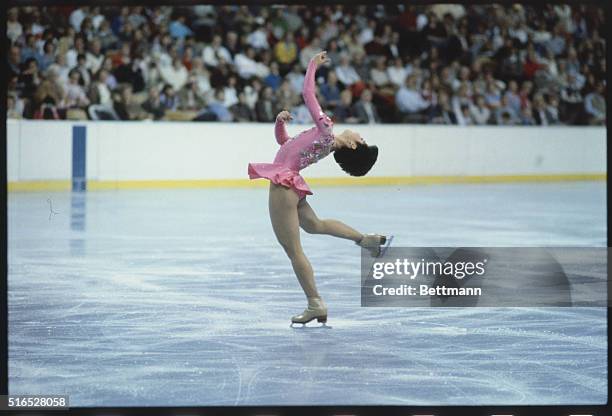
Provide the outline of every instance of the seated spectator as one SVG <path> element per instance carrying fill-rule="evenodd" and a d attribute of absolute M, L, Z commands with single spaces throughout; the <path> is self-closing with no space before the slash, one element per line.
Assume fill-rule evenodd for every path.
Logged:
<path fill-rule="evenodd" d="M 508 104 L 517 114 L 520 110 L 521 106 L 521 99 L 518 92 L 518 85 L 515 80 L 511 80 L 508 84 L 508 88 L 504 94 L 506 98 Z"/>
<path fill-rule="evenodd" d="M 190 80 L 179 92 L 179 110 L 186 111 L 200 111 L 206 105 L 205 101 L 198 88 L 198 84 L 193 80 Z"/>
<path fill-rule="evenodd" d="M 55 44 L 51 41 L 46 41 L 43 48 L 43 55 L 41 56 L 40 67 L 40 71 L 44 71 L 51 65 L 56 62 L 56 51 Z"/>
<path fill-rule="evenodd" d="M 470 106 L 466 105 L 461 105 L 459 111 L 456 111 L 455 114 L 457 120 L 457 124 L 461 126 L 473 125 L 475 123 L 472 117 L 470 110 Z"/>
<path fill-rule="evenodd" d="M 329 71 L 327 75 L 327 82 L 321 85 L 320 90 L 322 96 L 324 100 L 325 105 L 333 109 L 336 106 L 340 103 L 340 89 L 338 85 L 338 80 L 335 71 Z"/>
<path fill-rule="evenodd" d="M 393 84 L 398 88 L 404 85 L 406 78 L 408 74 L 404 66 L 403 62 L 401 58 L 394 58 L 394 65 L 387 68 L 388 75 L 389 81 Z"/>
<path fill-rule="evenodd" d="M 38 65 L 36 59 L 30 56 L 25 62 L 23 66 L 23 70 L 18 78 L 18 82 L 21 88 L 21 92 L 23 96 L 30 97 L 34 94 L 40 84 L 41 80 L 38 69 Z"/>
<path fill-rule="evenodd" d="M 391 82 L 387 69 L 386 62 L 386 57 L 381 56 L 376 59 L 375 65 L 370 71 L 370 78 L 374 85 L 379 88 L 383 88 L 389 86 Z M 399 85 L 400 87 L 403 83 Z"/>
<path fill-rule="evenodd" d="M 250 33 L 247 37 L 247 43 L 251 46 L 258 50 L 269 49 L 268 37 L 268 33 L 264 25 L 258 25 L 254 31 Z"/>
<path fill-rule="evenodd" d="M 604 85 L 600 81 L 597 85 L 595 90 L 586 95 L 584 101 L 585 109 L 588 119 L 588 123 L 592 125 L 604 125 L 606 120 L 606 101 L 604 95 Z"/>
<path fill-rule="evenodd" d="M 280 88 L 276 92 L 276 102 L 279 108 L 288 110 L 300 103 L 300 98 L 291 87 L 291 86 L 288 80 L 284 80 L 281 84 Z"/>
<path fill-rule="evenodd" d="M 437 94 L 437 102 L 429 107 L 427 111 L 427 117 L 430 123 L 437 124 L 445 124 L 447 125 L 458 124 L 457 118 L 452 108 L 448 93 L 444 90 L 440 90 Z"/>
<path fill-rule="evenodd" d="M 535 120 L 533 116 L 533 111 L 531 105 L 528 105 L 523 108 L 519 116 L 520 124 L 525 126 L 536 125 Z"/>
<path fill-rule="evenodd" d="M 112 98 L 111 91 L 106 82 L 107 76 L 108 78 L 108 73 L 105 69 L 101 69 L 94 78 L 94 80 L 90 86 L 88 95 L 89 99 L 92 104 L 98 104 L 107 106 L 112 107 Z"/>
<path fill-rule="evenodd" d="M 339 65 L 335 67 L 335 71 L 338 79 L 345 87 L 349 87 L 354 84 L 360 81 L 360 78 L 355 69 L 350 64 L 350 60 L 348 54 L 341 54 Z"/>
<path fill-rule="evenodd" d="M 380 118 L 377 111 L 376 107 L 372 104 L 372 92 L 368 89 L 362 90 L 362 92 L 359 100 L 355 103 L 354 108 L 354 113 L 360 123 L 375 124 L 380 122 Z"/>
<path fill-rule="evenodd" d="M 222 39 L 219 35 L 215 35 L 212 40 L 211 44 L 207 46 L 203 49 L 202 56 L 203 60 L 206 65 L 211 67 L 215 67 L 219 65 L 219 59 L 222 58 L 226 62 L 232 63 L 232 59 L 231 55 L 227 49 L 222 45 Z"/>
<path fill-rule="evenodd" d="M 147 114 L 143 110 L 140 104 L 135 100 L 133 95 L 132 86 L 128 84 L 122 84 L 113 94 L 113 102 L 114 100 L 113 108 L 115 112 L 121 120 L 141 120 L 146 118 Z"/>
<path fill-rule="evenodd" d="M 424 100 L 417 88 L 417 77 L 412 75 L 407 78 L 404 85 L 398 91 L 396 95 L 396 104 L 399 111 L 405 115 L 413 115 L 418 114 L 429 107 L 430 103 Z"/>
<path fill-rule="evenodd" d="M 322 50 L 321 42 L 319 36 L 314 36 L 310 42 L 306 47 L 301 50 L 300 55 L 300 63 L 304 71 L 307 68 L 311 58 Z"/>
<path fill-rule="evenodd" d="M 23 116 L 24 105 L 23 100 L 19 99 L 15 94 L 7 94 L 7 112 L 6 119 L 21 119 Z"/>
<path fill-rule="evenodd" d="M 297 63 L 293 68 L 291 72 L 286 75 L 286 79 L 290 82 L 293 89 L 297 94 L 301 94 L 305 77 L 305 73 L 300 67 Z"/>
<path fill-rule="evenodd" d="M 246 96 L 244 92 L 240 92 L 238 96 L 239 102 L 230 107 L 230 110 L 233 115 L 233 119 L 238 122 L 251 122 L 256 121 L 255 115 L 253 109 L 251 109 L 247 103 Z"/>
<path fill-rule="evenodd" d="M 226 108 L 228 108 L 239 102 L 238 101 L 237 80 L 236 75 L 230 75 L 227 80 L 227 85 L 223 88 L 224 96 L 224 104 Z"/>
<path fill-rule="evenodd" d="M 568 83 L 561 91 L 560 97 L 563 108 L 562 115 L 562 121 L 568 124 L 577 124 L 582 114 L 584 108 L 583 99 L 580 89 L 577 84 L 576 77 L 572 74 L 568 74 Z"/>
<path fill-rule="evenodd" d="M 80 82 L 80 73 L 76 70 L 72 69 L 69 74 L 69 79 L 67 84 L 65 87 L 65 104 L 66 108 L 83 108 L 89 105 L 89 100 L 86 95 L 84 90 Z"/>
<path fill-rule="evenodd" d="M 519 115 L 510 104 L 508 100 L 508 96 L 502 96 L 499 107 L 493 110 L 495 114 L 495 118 L 496 124 L 501 125 L 513 125 L 518 124 L 519 120 Z"/>
<path fill-rule="evenodd" d="M 223 89 L 216 89 L 214 97 L 211 101 L 208 107 L 208 110 L 215 114 L 218 121 L 227 122 L 231 122 L 233 119 L 233 115 L 225 105 L 225 97 Z"/>
<path fill-rule="evenodd" d="M 168 28 L 170 35 L 174 38 L 179 39 L 183 39 L 188 36 L 192 36 L 193 32 L 185 23 L 186 20 L 184 15 L 179 15 L 176 20 L 171 22 Z"/>
<path fill-rule="evenodd" d="M 155 86 L 148 89 L 148 95 L 146 100 L 141 104 L 143 111 L 144 111 L 154 120 L 159 120 L 163 118 L 165 114 L 165 108 L 163 104 L 160 99 L 160 95 L 158 90 Z"/>
<path fill-rule="evenodd" d="M 278 112 L 277 105 L 274 98 L 273 90 L 267 85 L 263 90 L 261 96 L 258 100 L 255 106 L 257 121 L 262 122 L 273 122 L 275 119 Z"/>
<path fill-rule="evenodd" d="M 475 100 L 475 104 L 470 107 L 471 118 L 475 124 L 480 125 L 484 125 L 488 124 L 491 116 L 491 112 L 487 105 L 483 96 L 482 95 L 478 95 Z"/>
<path fill-rule="evenodd" d="M 270 66 L 270 73 L 265 77 L 264 81 L 267 86 L 269 86 L 275 90 L 279 88 L 281 83 L 282 79 L 279 74 L 279 67 L 277 62 L 272 62 Z"/>
<path fill-rule="evenodd" d="M 167 110 L 176 111 L 179 106 L 179 100 L 174 89 L 172 85 L 168 84 L 165 84 L 161 92 L 160 97 L 160 101 L 164 109 Z"/>
<path fill-rule="evenodd" d="M 334 115 L 336 121 L 340 123 L 358 123 L 359 119 L 354 112 L 354 108 L 352 104 L 352 92 L 348 89 L 346 89 L 341 92 L 340 97 L 340 104 L 335 108 Z"/>
<path fill-rule="evenodd" d="M 98 72 L 102 66 L 104 61 L 105 55 L 102 51 L 102 46 L 101 42 L 99 38 L 94 38 L 90 43 L 90 47 L 88 52 L 86 54 L 86 59 L 85 66 L 90 72 L 94 74 Z"/>
<path fill-rule="evenodd" d="M 546 101 L 546 111 L 551 124 L 560 124 L 559 111 L 559 102 L 557 97 L 551 94 Z"/>
<path fill-rule="evenodd" d="M 36 37 L 32 34 L 26 35 L 26 40 L 25 44 L 21 50 L 21 57 L 22 63 L 31 58 L 35 60 L 40 67 L 42 60 L 42 55 L 38 51 L 36 44 Z"/>
<path fill-rule="evenodd" d="M 83 54 L 79 54 L 77 58 L 77 64 L 74 68 L 74 70 L 78 71 L 80 75 L 81 84 L 84 88 L 88 88 L 91 83 L 91 73 L 86 65 L 86 56 Z"/>
<path fill-rule="evenodd" d="M 297 45 L 295 42 L 293 33 L 287 32 L 282 40 L 276 43 L 274 47 L 274 55 L 276 59 L 279 64 L 281 74 L 288 72 L 297 58 Z"/>
<path fill-rule="evenodd" d="M 255 49 L 251 47 L 247 47 L 245 54 L 240 53 L 235 56 L 234 62 L 237 71 L 241 78 L 249 78 L 253 76 L 256 76 L 260 78 L 265 78 L 269 73 L 268 67 L 261 63 L 256 61 L 256 56 Z"/>
<path fill-rule="evenodd" d="M 189 75 L 192 80 L 197 83 L 199 92 L 205 97 L 208 97 L 212 90 L 212 87 L 210 81 L 210 74 L 206 68 L 204 67 L 202 59 L 199 57 L 195 57 L 192 62 L 192 68 Z"/>
<path fill-rule="evenodd" d="M 546 110 L 546 103 L 542 94 L 538 93 L 539 94 L 534 95 L 532 112 L 534 124 L 536 125 L 545 126 L 549 125 L 551 121 L 548 113 Z"/>
<path fill-rule="evenodd" d="M 175 91 L 180 91 L 187 82 L 189 74 L 187 70 L 184 66 L 180 59 L 178 57 L 173 59 L 172 66 L 163 66 L 159 68 L 160 74 L 162 79 L 164 83 L 169 84 L 173 87 Z"/>

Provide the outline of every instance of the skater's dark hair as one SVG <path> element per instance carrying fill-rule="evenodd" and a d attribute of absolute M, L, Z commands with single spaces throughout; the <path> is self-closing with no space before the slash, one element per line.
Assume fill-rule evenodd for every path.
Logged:
<path fill-rule="evenodd" d="M 334 151 L 334 158 L 336 161 L 345 172 L 352 176 L 362 176 L 366 175 L 375 163 L 378 155 L 378 150 L 377 146 L 369 146 L 360 142 L 354 150 L 345 146 Z"/>

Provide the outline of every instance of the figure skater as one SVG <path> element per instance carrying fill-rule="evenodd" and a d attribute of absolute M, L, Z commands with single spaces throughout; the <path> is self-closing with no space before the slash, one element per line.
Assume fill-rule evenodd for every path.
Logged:
<path fill-rule="evenodd" d="M 288 135 L 285 124 L 292 118 L 288 111 L 282 111 L 276 116 L 275 131 L 276 140 L 281 146 L 277 153 L 273 163 L 249 163 L 248 174 L 251 179 L 265 178 L 270 180 L 269 197 L 269 210 L 272 226 L 277 239 L 291 261 L 292 267 L 307 298 L 308 305 L 302 314 L 292 317 L 292 322 L 305 324 L 315 319 L 324 324 L 327 320 L 327 308 L 317 289 L 312 267 L 302 248 L 300 240 L 299 227 L 310 234 L 324 234 L 354 241 L 358 245 L 368 250 L 374 256 L 380 255 L 390 242 L 392 237 L 375 234 L 363 234 L 339 221 L 331 219 L 319 219 L 307 201 L 305 195 L 313 195 L 299 171 L 334 152 L 334 157 L 343 170 L 353 176 L 364 176 L 377 160 L 378 150 L 376 146 L 368 146 L 358 133 L 347 130 L 336 136 L 332 131 L 332 121 L 321 109 L 315 95 L 315 73 L 317 68 L 330 61 L 325 51 L 314 56 L 310 61 L 306 72 L 302 95 L 316 126 L 302 132 L 294 137 Z"/>

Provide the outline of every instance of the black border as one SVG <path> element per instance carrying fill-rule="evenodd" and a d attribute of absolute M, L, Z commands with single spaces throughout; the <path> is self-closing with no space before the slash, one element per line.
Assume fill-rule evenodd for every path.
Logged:
<path fill-rule="evenodd" d="M 316 415 L 341 416 L 382 415 L 395 416 L 426 415 L 444 416 L 459 415 L 482 416 L 499 415 L 532 416 L 607 415 L 611 414 L 609 372 L 611 307 L 607 307 L 608 353 L 608 403 L 603 405 L 549 406 L 352 406 L 313 406 L 191 407 L 135 407 L 119 408 L 115 407 L 73 408 L 69 410 L 47 411 L 11 411 L 10 415 L 49 415 L 78 414 L 95 416 L 135 415 L 192 416 L 196 415 L 285 416 Z M 37 6 L 70 6 L 94 4 L 102 6 L 155 5 L 187 6 L 203 4 L 224 5 L 251 4 L 330 4 L 327 0 L 305 0 L 301 1 L 289 0 L 227 0 L 223 1 L 197 0 L 62 0 L 5 0 L 0 8 L 0 30 L 6 34 L 6 12 L 10 7 Z M 3 127 L 2 131 L 3 143 L 0 150 L 1 158 L 0 175 L 5 185 L 1 190 L 3 199 L 1 228 L 3 253 L 1 265 L 2 273 L 0 280 L 0 296 L 4 297 L 0 305 L 0 395 L 8 394 L 8 272 L 7 198 L 6 118 L 1 115 Z M 478 0 L 443 0 L 390 1 L 360 0 L 356 1 L 344 0 L 333 0 L 334 4 L 353 4 L 402 3 L 409 4 L 456 3 L 468 4 L 487 3 L 493 2 Z M 564 4 L 594 4 L 605 9 L 606 20 L 610 19 L 612 2 L 603 0 L 595 1 L 566 0 L 554 2 Z M 610 228 L 610 194 L 606 191 L 607 211 L 607 246 L 610 247 L 612 232 Z M 2 82 L 2 99 L 0 103 L 0 114 L 6 114 L 6 83 Z M 494 3 L 506 4 L 519 3 L 525 4 L 536 3 L 534 0 L 520 1 L 499 0 Z M 607 66 L 610 62 L 609 32 L 612 27 L 606 30 Z M 607 145 L 607 172 L 610 172 L 612 151 Z M 607 95 L 607 120 L 610 120 L 610 101 Z M 6 80 L 6 67 L 3 63 L 2 68 L 3 79 Z M 608 175 L 606 180 L 607 190 L 610 188 L 610 179 Z M 608 69 L 607 80 L 608 86 L 612 72 Z M 608 144 L 610 136 L 607 130 Z"/>

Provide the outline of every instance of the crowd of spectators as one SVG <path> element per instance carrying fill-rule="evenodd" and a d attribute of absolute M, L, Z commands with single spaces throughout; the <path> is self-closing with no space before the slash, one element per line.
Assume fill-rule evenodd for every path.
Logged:
<path fill-rule="evenodd" d="M 317 71 L 317 94 L 324 109 L 329 110 L 337 123 L 427 123 L 469 125 L 567 125 L 606 124 L 606 28 L 603 8 L 575 3 L 571 5 L 413 5 L 243 6 L 25 7 L 9 9 L 7 19 L 7 56 L 8 76 L 7 117 L 45 119 L 77 118 L 134 120 L 273 121 L 280 109 L 290 110 L 296 123 L 311 123 L 310 116 L 300 97 L 305 69 L 312 55 L 325 49 L 333 62 Z"/>

